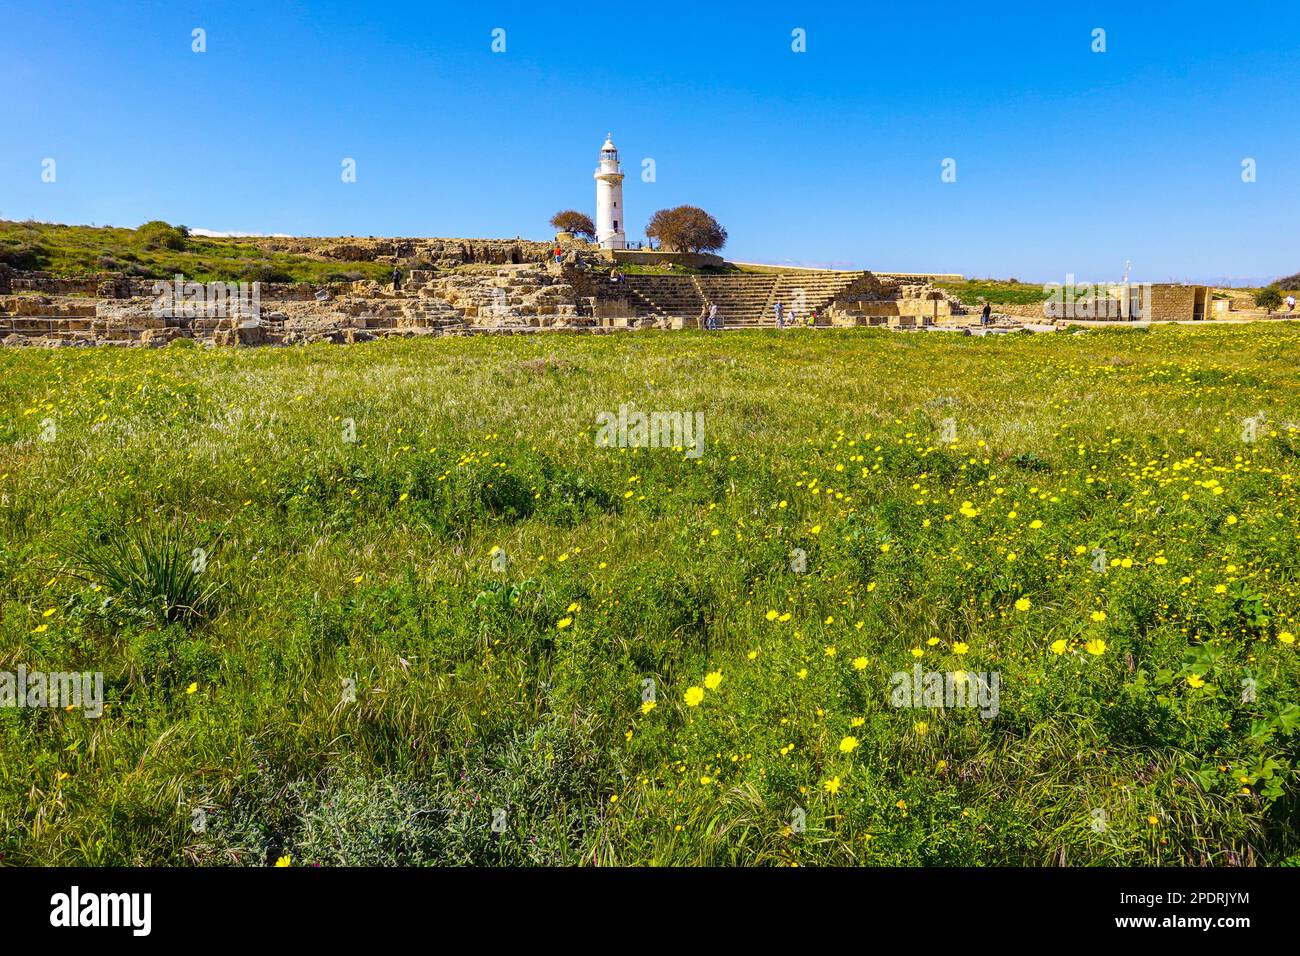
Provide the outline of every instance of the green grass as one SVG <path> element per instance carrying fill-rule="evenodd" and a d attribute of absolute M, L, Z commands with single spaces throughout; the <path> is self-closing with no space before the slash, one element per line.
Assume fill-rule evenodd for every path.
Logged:
<path fill-rule="evenodd" d="M 1296 777 L 1300 633 L 1300 453 L 1299 332 L 1274 325 L 978 338 L 865 330 L 460 338 L 261 350 L 2 350 L 0 361 L 0 669 L 102 670 L 109 706 L 98 720 L 76 711 L 0 708 L 0 851 L 8 864 L 436 863 L 1205 865 L 1281 864 L 1300 855 Z M 624 404 L 705 414 L 705 453 L 595 447 L 595 415 Z M 892 706 L 891 677 L 919 662 L 926 671 L 998 672 L 999 712 Z M 177 557 L 202 548 L 204 601 L 155 595 L 196 593 Z M 1245 442 L 1241 420 L 1263 412 L 1267 421 Z M 98 574 L 79 555 L 115 555 Z"/>
<path fill-rule="evenodd" d="M 938 282 L 934 285 L 956 295 L 964 305 L 978 305 L 986 301 L 993 305 L 1005 304 L 1012 305 L 1032 305 L 1044 301 L 1050 297 L 1050 293 L 1043 290 L 1042 286 L 1033 284 L 987 279 L 972 279 L 962 282 Z"/>
<path fill-rule="evenodd" d="M 0 220 L 0 262 L 7 261 L 20 268 L 46 271 L 58 276 L 74 276 L 110 272 L 124 272 L 145 277 L 168 278 L 178 273 L 198 281 L 234 281 L 248 277 L 246 270 L 253 266 L 276 271 L 284 281 L 319 283 L 355 278 L 385 280 L 393 267 L 376 262 L 345 262 L 266 250 L 253 239 L 187 237 L 184 250 L 148 249 L 131 228 L 76 226 Z"/>
<path fill-rule="evenodd" d="M 642 275 L 699 275 L 703 276 L 734 275 L 746 270 L 727 263 L 720 266 L 708 266 L 694 267 L 677 264 L 670 268 L 669 265 L 629 263 L 618 263 L 617 268 L 625 274 Z"/>

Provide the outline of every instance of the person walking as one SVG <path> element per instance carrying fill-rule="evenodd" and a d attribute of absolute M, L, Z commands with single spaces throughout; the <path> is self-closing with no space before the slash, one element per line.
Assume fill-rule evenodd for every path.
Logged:
<path fill-rule="evenodd" d="M 709 303 L 708 321 L 710 329 L 717 330 L 720 328 L 720 319 L 718 309 L 716 303 Z"/>
<path fill-rule="evenodd" d="M 774 306 L 775 319 L 777 329 L 784 329 L 784 320 L 783 305 L 778 300 Z"/>
<path fill-rule="evenodd" d="M 1285 302 L 1288 314 L 1294 311 L 1296 303 L 1296 297 L 1292 294 L 1288 294 L 1285 300 Z"/>
<path fill-rule="evenodd" d="M 399 267 L 395 266 L 391 274 L 394 293 L 400 292 L 402 278 L 402 274 Z"/>
<path fill-rule="evenodd" d="M 991 306 L 986 301 L 981 312 L 981 318 L 980 322 L 981 326 L 986 326 L 990 324 L 991 320 Z"/>

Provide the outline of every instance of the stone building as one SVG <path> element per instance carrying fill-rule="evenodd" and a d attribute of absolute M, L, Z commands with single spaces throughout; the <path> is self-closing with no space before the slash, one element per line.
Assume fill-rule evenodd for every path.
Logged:
<path fill-rule="evenodd" d="M 1093 285 L 1089 284 L 1061 287 L 1042 305 L 1043 316 L 1053 320 L 1118 321 L 1151 321 L 1155 322 L 1198 321 L 1214 317 L 1210 313 L 1211 291 L 1207 286 L 1169 283 L 1121 283 Z"/>
<path fill-rule="evenodd" d="M 1148 287 L 1148 301 L 1141 317 L 1147 320 L 1159 322 L 1174 321 L 1199 321 L 1207 318 L 1207 306 L 1210 295 L 1209 287 L 1198 285 L 1156 284 Z"/>

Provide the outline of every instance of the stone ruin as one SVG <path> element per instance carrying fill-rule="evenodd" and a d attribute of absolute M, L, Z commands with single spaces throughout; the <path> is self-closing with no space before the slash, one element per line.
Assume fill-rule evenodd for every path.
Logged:
<path fill-rule="evenodd" d="M 831 324 L 841 326 L 865 325 L 898 328 L 914 328 L 945 324 L 967 314 L 967 310 L 958 298 L 925 282 L 883 280 L 879 289 L 861 294 L 847 296 L 834 302 L 829 313 Z"/>
<path fill-rule="evenodd" d="M 402 287 L 366 280 L 325 283 L 259 283 L 253 303 L 236 295 L 208 296 L 212 284 L 186 283 L 176 289 L 191 290 L 159 307 L 159 289 L 175 282 L 110 275 L 67 278 L 5 269 L 0 275 L 0 344 L 57 346 L 110 344 L 156 346 L 186 338 L 214 345 L 350 343 L 396 336 L 519 334 L 545 331 L 602 332 L 643 328 L 697 327 L 710 302 L 718 305 L 725 328 L 775 326 L 773 303 L 781 301 L 792 324 L 921 326 L 962 314 L 958 301 L 926 284 L 878 277 L 869 272 L 789 271 L 711 275 L 626 275 L 615 281 L 609 275 L 610 263 L 595 253 L 570 246 L 560 263 L 553 261 L 554 244 L 501 240 L 284 240 L 283 251 L 393 262 L 403 270 Z"/>

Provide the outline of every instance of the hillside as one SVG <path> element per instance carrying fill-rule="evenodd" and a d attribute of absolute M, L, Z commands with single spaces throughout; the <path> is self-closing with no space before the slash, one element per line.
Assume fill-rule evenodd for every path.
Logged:
<path fill-rule="evenodd" d="M 326 282 L 366 278 L 379 279 L 392 268 L 372 261 L 339 261 L 311 252 L 289 252 L 278 249 L 276 240 L 256 238 L 227 238 L 184 236 L 179 249 L 156 244 L 134 229 L 0 221 L 0 262 L 24 270 L 43 270 L 59 276 L 117 272 L 133 277 L 152 278 L 170 277 L 178 272 L 198 281 L 241 280 Z"/>

